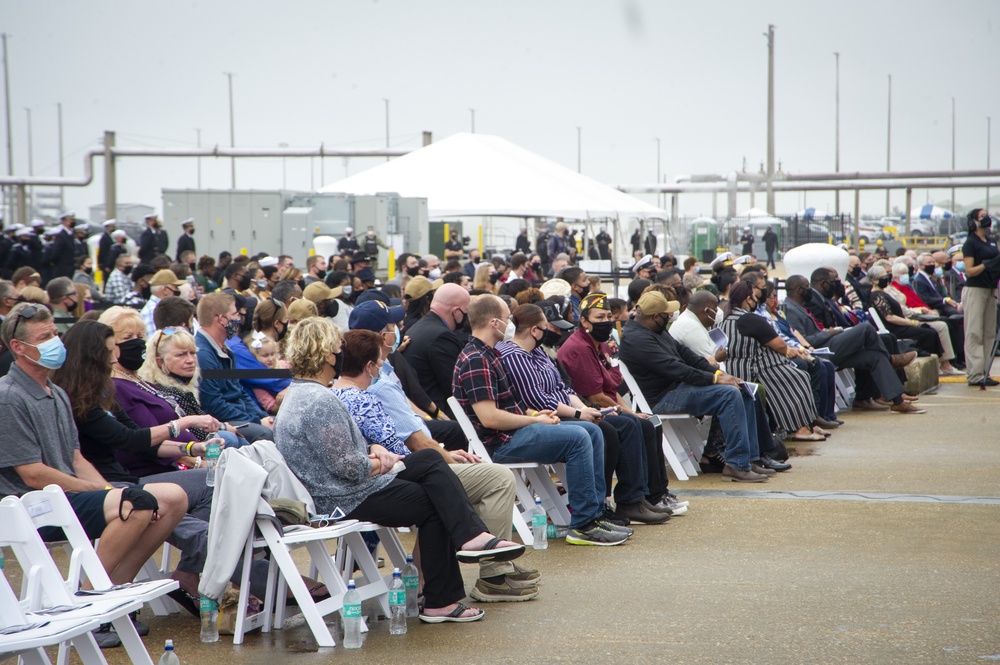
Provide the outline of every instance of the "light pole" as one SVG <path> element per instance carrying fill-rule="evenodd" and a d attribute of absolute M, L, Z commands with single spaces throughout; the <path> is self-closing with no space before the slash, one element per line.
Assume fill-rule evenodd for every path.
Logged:
<path fill-rule="evenodd" d="M 886 171 L 887 173 L 891 172 L 891 131 L 892 87 L 892 75 L 888 74 L 888 94 L 887 117 L 887 136 Z M 890 189 L 886 190 L 886 199 L 885 216 L 888 217 L 890 213 Z"/>
<path fill-rule="evenodd" d="M 774 28 L 774 24 L 769 24 L 767 33 L 768 61 L 767 134 L 767 212 L 773 216 L 775 210 L 774 192 L 772 184 L 774 172 Z"/>
<path fill-rule="evenodd" d="M 840 112 L 839 57 L 839 52 L 834 52 L 836 65 L 835 98 L 835 172 L 840 172 L 840 155 L 839 148 L 840 136 L 839 125 Z M 839 190 L 835 190 L 835 214 L 839 219 L 840 211 Z"/>
<path fill-rule="evenodd" d="M 991 164 L 991 117 L 987 117 L 987 168 L 989 171 Z M 986 207 L 988 211 L 990 207 L 990 188 L 987 186 L 986 193 Z"/>
<path fill-rule="evenodd" d="M 577 131 L 577 161 L 578 173 L 582 173 L 582 127 L 576 127 Z"/>
<path fill-rule="evenodd" d="M 475 109 L 473 108 L 469 108 L 469 109 L 471 116 L 471 133 L 475 133 L 476 129 L 475 128 Z"/>
<path fill-rule="evenodd" d="M 57 106 L 58 140 L 59 168 L 59 174 L 61 178 L 64 176 L 64 156 L 63 133 L 62 110 L 62 105 L 60 101 Z M 64 187 L 59 187 L 60 199 L 60 209 L 65 211 L 64 192 Z"/>
<path fill-rule="evenodd" d="M 385 106 L 385 131 L 386 137 L 385 141 L 387 150 L 390 146 L 390 136 L 389 103 L 390 100 L 386 98 L 382 98 Z M 386 160 L 388 162 L 390 158 L 387 155 Z"/>
<path fill-rule="evenodd" d="M 657 172 L 656 181 L 659 185 L 661 178 L 661 141 L 659 137 L 654 138 L 657 146 Z M 657 205 L 662 208 L 662 193 L 657 193 Z"/>
<path fill-rule="evenodd" d="M 956 125 L 955 102 L 955 98 L 951 97 L 952 107 L 952 121 L 951 125 L 952 135 L 951 166 L 953 172 L 956 167 L 956 148 L 955 144 L 956 136 Z M 955 190 L 954 186 L 951 190 L 951 201 L 950 206 L 953 212 L 957 210 L 955 199 Z"/>
<path fill-rule="evenodd" d="M 286 164 L 286 158 L 282 155 L 282 189 L 287 189 Z M 283 149 L 288 147 L 289 143 L 279 143 L 278 146 Z"/>
<path fill-rule="evenodd" d="M 25 109 L 27 118 L 27 143 L 29 176 L 33 176 L 33 152 L 32 129 L 31 109 L 26 107 Z M 34 215 L 34 188 L 32 187 L 30 192 L 29 203 L 29 211 Z"/>
<path fill-rule="evenodd" d="M 223 72 L 228 79 L 229 117 L 230 115 L 230 135 L 231 147 L 235 148 L 234 117 L 233 89 L 232 84 L 233 73 L 229 72 Z M 232 189 L 236 189 L 236 180 L 235 157 L 231 157 L 231 185 Z"/>
<path fill-rule="evenodd" d="M 12 125 L 11 120 L 10 98 L 9 83 L 9 73 L 7 49 L 7 39 L 8 35 L 5 33 L 0 33 L 0 40 L 2 40 L 2 51 L 3 57 L 4 79 L 5 116 L 6 128 L 7 168 L 7 175 L 13 175 Z M 12 217 L 13 209 L 8 195 L 4 197 L 8 210 L 8 218 Z"/>
<path fill-rule="evenodd" d="M 196 159 L 197 163 L 197 187 L 200 189 L 202 185 L 202 181 L 201 158 L 199 157 Z M 201 147 L 201 128 L 195 128 L 196 136 L 196 141 L 197 147 Z"/>

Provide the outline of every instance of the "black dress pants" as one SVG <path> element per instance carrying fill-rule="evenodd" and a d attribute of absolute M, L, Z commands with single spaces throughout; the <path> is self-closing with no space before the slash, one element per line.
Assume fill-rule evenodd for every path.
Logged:
<path fill-rule="evenodd" d="M 440 608 L 459 601 L 466 595 L 456 553 L 463 544 L 487 530 L 485 525 L 475 512 L 461 483 L 438 452 L 426 448 L 404 457 L 405 469 L 386 487 L 365 499 L 360 505 L 348 514 L 348 518 L 374 522 L 383 526 L 396 527 L 416 525 L 419 529 L 421 564 L 425 580 L 424 589 L 426 608 Z"/>

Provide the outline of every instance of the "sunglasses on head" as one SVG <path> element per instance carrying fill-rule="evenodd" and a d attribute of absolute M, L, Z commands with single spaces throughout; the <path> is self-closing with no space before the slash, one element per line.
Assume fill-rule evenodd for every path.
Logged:
<path fill-rule="evenodd" d="M 168 327 L 161 330 L 156 344 L 154 348 L 154 356 L 159 356 L 158 352 L 160 344 L 164 336 L 169 336 L 174 334 L 185 329 L 178 327 Z"/>
<path fill-rule="evenodd" d="M 39 312 L 39 308 L 33 305 L 22 308 L 16 314 L 16 318 L 14 327 L 10 338 L 15 340 L 17 329 L 22 319 L 31 319 Z"/>

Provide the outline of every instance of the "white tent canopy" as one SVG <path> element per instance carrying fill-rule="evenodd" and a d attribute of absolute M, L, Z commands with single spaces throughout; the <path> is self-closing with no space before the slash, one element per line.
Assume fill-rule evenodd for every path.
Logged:
<path fill-rule="evenodd" d="M 667 219 L 667 213 L 663 210 L 569 169 L 496 136 L 480 134 L 459 133 L 408 154 L 326 186 L 321 191 L 364 195 L 393 192 L 405 197 L 426 197 L 428 202 L 428 214 L 431 219 L 462 216 L 554 217 L 583 220 L 602 217 Z"/>

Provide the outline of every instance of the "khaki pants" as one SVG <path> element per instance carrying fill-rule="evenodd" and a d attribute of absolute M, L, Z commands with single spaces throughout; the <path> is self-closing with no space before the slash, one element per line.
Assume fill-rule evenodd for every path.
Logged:
<path fill-rule="evenodd" d="M 497 537 L 508 540 L 512 538 L 512 519 L 514 502 L 516 495 L 515 482 L 512 470 L 497 464 L 481 463 L 479 464 L 451 464 L 450 466 L 465 489 L 476 512 L 491 534 Z M 512 562 L 485 562 L 480 564 L 480 577 L 484 578 L 504 575 L 515 571 Z"/>
<path fill-rule="evenodd" d="M 997 290 L 970 286 L 967 283 L 962 292 L 962 302 L 964 317 L 966 365 L 967 378 L 970 383 L 982 381 L 988 375 L 993 360 L 991 356 L 996 334 L 997 309 Z"/>

